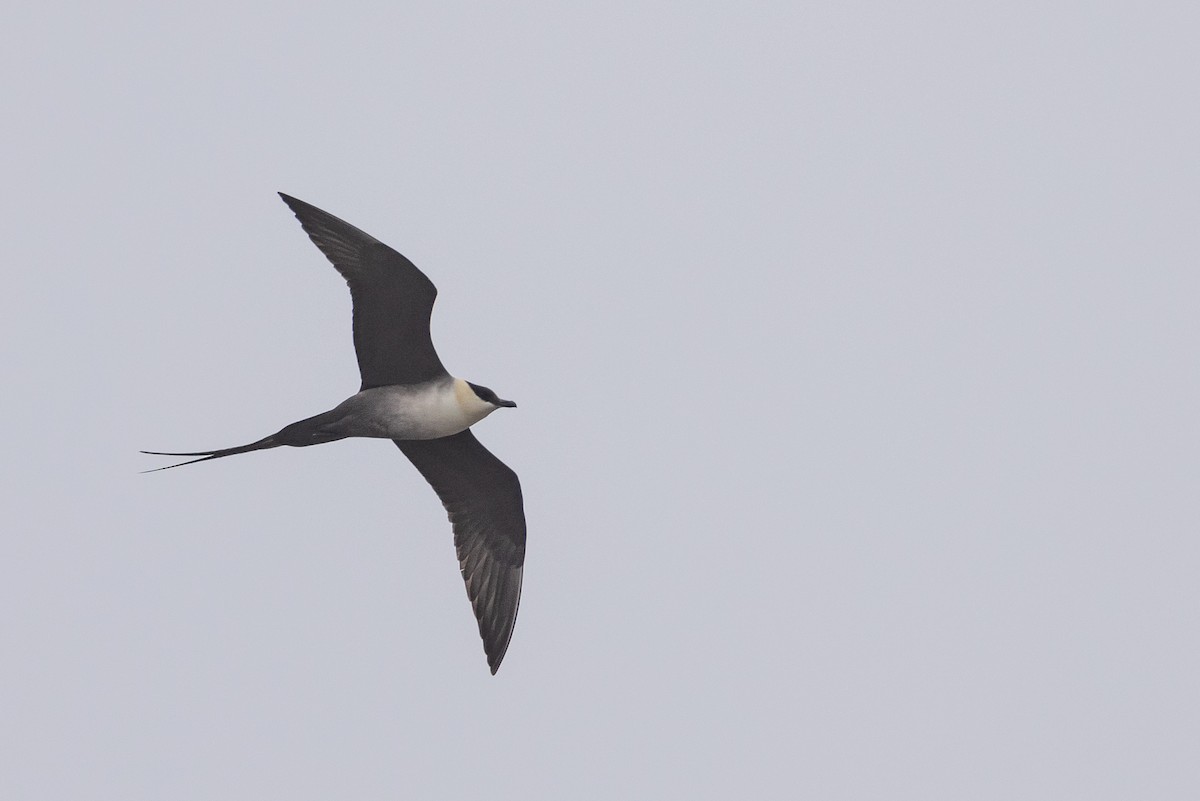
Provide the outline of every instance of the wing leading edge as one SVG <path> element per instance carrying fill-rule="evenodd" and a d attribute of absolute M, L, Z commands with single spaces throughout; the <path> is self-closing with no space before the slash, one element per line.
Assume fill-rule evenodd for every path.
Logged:
<path fill-rule="evenodd" d="M 456 549 L 467 592 L 477 620 L 489 666 L 494 675 L 502 661 L 512 635 L 520 599 L 526 536 L 521 487 L 517 475 L 486 449 L 468 429 L 458 434 L 434 440 L 395 440 L 396 444 L 431 485 L 443 503 L 453 528 Z"/>
<path fill-rule="evenodd" d="M 294 213 L 305 231 L 348 283 L 353 301 L 353 334 L 363 389 L 393 384 L 420 383 L 447 374 L 432 344 L 429 326 L 437 291 L 432 282 L 406 257 L 352 225 L 296 198 L 280 193 L 281 197 Z"/>

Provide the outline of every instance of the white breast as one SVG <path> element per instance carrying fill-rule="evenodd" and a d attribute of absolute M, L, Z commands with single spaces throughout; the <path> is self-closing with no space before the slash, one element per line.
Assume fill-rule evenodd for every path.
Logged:
<path fill-rule="evenodd" d="M 360 392 L 339 405 L 336 411 L 343 414 L 330 428 L 347 436 L 374 437 L 393 439 L 433 439 L 452 435 L 461 432 L 493 411 L 495 407 L 478 398 L 464 380 L 446 378 L 419 385 L 398 385 L 373 388 Z"/>

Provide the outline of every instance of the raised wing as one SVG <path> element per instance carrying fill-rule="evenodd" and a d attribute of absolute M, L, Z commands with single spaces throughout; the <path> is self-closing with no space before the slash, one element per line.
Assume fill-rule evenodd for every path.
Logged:
<path fill-rule="evenodd" d="M 363 389 L 393 384 L 421 383 L 446 373 L 432 343 L 429 328 L 430 318 L 437 291 L 432 282 L 407 258 L 359 229 L 307 203 L 281 193 L 281 197 L 296 215 L 305 231 L 349 284 L 353 305 L 353 334 Z"/>
<path fill-rule="evenodd" d="M 526 529 L 520 483 L 515 473 L 481 445 L 469 429 L 458 434 L 434 440 L 395 440 L 396 444 L 433 487 L 447 511 L 453 530 L 456 549 L 468 595 L 477 620 L 491 672 L 496 673 L 505 654 L 514 626 L 520 599 L 526 536 Z"/>

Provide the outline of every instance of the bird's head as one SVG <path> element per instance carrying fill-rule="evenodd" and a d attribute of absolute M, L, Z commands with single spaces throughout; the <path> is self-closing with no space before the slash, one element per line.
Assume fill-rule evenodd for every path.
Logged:
<path fill-rule="evenodd" d="M 455 394 L 459 407 L 467 416 L 475 421 L 482 419 L 501 407 L 516 407 L 516 402 L 501 399 L 489 388 L 460 379 L 455 379 Z"/>
<path fill-rule="evenodd" d="M 490 411 L 502 407 L 516 408 L 517 404 L 512 401 L 500 399 L 492 389 L 476 384 L 470 382 L 466 382 L 476 398 L 492 407 Z"/>

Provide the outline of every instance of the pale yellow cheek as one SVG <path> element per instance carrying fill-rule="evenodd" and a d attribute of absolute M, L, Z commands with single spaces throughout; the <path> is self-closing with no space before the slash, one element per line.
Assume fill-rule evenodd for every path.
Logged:
<path fill-rule="evenodd" d="M 490 405 L 480 400 L 464 379 L 455 379 L 454 386 L 455 402 L 460 413 L 473 421 L 477 421 L 491 411 Z"/>
<path fill-rule="evenodd" d="M 454 383 L 454 387 L 455 399 L 460 409 L 467 410 L 471 408 L 470 401 L 474 394 L 464 379 L 455 378 Z"/>

